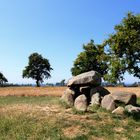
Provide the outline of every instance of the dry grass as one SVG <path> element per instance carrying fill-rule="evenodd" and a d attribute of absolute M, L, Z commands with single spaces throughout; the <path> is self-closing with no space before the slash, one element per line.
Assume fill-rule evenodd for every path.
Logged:
<path fill-rule="evenodd" d="M 65 136 L 69 138 L 73 138 L 77 136 L 78 135 L 86 134 L 83 129 L 82 129 L 80 125 L 75 125 L 65 128 L 62 130 Z"/>
<path fill-rule="evenodd" d="M 0 96 L 61 96 L 66 89 L 68 87 L 42 87 L 36 88 L 38 87 L 7 87 L 5 88 L 0 88 Z M 105 89 L 108 89 L 112 94 L 112 92 L 121 91 L 135 93 L 139 98 L 140 96 L 140 87 L 108 87 Z"/>

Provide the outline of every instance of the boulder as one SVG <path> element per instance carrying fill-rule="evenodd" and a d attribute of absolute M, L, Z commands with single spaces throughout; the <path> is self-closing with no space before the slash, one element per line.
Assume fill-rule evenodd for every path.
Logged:
<path fill-rule="evenodd" d="M 120 107 L 118 107 L 114 110 L 112 112 L 113 114 L 122 115 L 123 115 L 125 110 L 124 107 L 118 106 Z"/>
<path fill-rule="evenodd" d="M 97 86 L 99 87 L 92 87 L 90 91 L 90 95 L 92 98 L 92 95 L 98 92 L 99 93 L 101 97 L 105 97 L 103 96 L 110 94 L 110 92 L 108 90 L 101 86 Z"/>
<path fill-rule="evenodd" d="M 85 112 L 87 109 L 87 99 L 85 95 L 83 94 L 79 96 L 75 99 L 74 106 L 76 109 L 76 110 Z"/>
<path fill-rule="evenodd" d="M 98 72 L 94 71 L 88 71 L 90 72 L 86 72 L 71 78 L 68 82 L 67 85 L 69 87 L 80 86 L 78 87 L 85 86 L 91 86 L 91 85 L 93 86 L 97 86 L 101 85 L 101 76 Z"/>
<path fill-rule="evenodd" d="M 140 107 L 138 107 L 131 105 L 127 105 L 126 107 L 125 105 L 125 110 L 129 113 L 140 113 Z"/>
<path fill-rule="evenodd" d="M 73 89 L 67 88 L 64 93 L 65 94 L 69 94 L 67 93 L 74 95 L 75 95 L 75 91 Z"/>
<path fill-rule="evenodd" d="M 66 90 L 62 96 L 61 99 L 61 101 L 65 102 L 67 105 L 72 106 L 73 106 L 74 102 L 74 91 L 70 89 L 66 89 Z"/>
<path fill-rule="evenodd" d="M 91 105 L 100 105 L 101 99 L 100 93 L 96 93 L 92 95 L 91 100 Z"/>
<path fill-rule="evenodd" d="M 136 95 L 134 93 L 120 92 L 114 92 L 116 93 L 112 93 L 111 95 L 114 100 L 117 101 L 127 104 L 137 105 L 136 104 Z"/>
<path fill-rule="evenodd" d="M 90 95 L 90 91 L 91 87 L 87 86 L 83 87 L 80 87 L 80 94 L 84 94 L 86 96 L 88 104 L 90 103 L 91 99 Z"/>
<path fill-rule="evenodd" d="M 101 102 L 101 106 L 106 109 L 112 111 L 116 108 L 114 99 L 113 99 L 111 95 L 110 94 L 105 96 L 104 97 Z"/>

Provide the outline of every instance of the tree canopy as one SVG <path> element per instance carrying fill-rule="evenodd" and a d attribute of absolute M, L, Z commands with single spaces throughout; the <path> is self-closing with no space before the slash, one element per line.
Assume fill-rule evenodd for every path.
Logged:
<path fill-rule="evenodd" d="M 128 13 L 126 17 L 124 17 L 121 23 L 115 26 L 115 33 L 111 34 L 109 38 L 104 42 L 106 46 L 109 46 L 108 53 L 107 51 L 108 59 L 108 72 L 105 76 L 105 79 L 108 81 L 115 83 L 118 81 L 122 80 L 123 78 L 124 73 L 127 72 L 130 74 L 134 75 L 136 77 L 140 78 L 140 15 L 135 15 L 131 13 Z"/>
<path fill-rule="evenodd" d="M 48 59 L 44 58 L 39 54 L 38 53 L 34 53 L 30 55 L 29 58 L 28 67 L 27 65 L 23 71 L 23 78 L 31 78 L 36 80 L 36 83 L 39 88 L 40 84 L 41 83 L 43 82 L 43 79 L 47 79 L 51 77 L 50 73 L 52 69 Z"/>
<path fill-rule="evenodd" d="M 135 15 L 131 13 L 128 13 L 126 17 L 123 18 L 122 22 L 114 27 L 115 31 L 114 33 L 110 35 L 108 39 L 103 42 L 102 45 L 95 45 L 93 40 L 90 41 L 87 45 L 83 45 L 83 47 L 84 51 L 80 53 L 74 62 L 74 64 L 71 70 L 72 74 L 74 76 L 79 74 L 85 72 L 92 70 L 98 71 L 103 77 L 105 81 L 107 81 L 110 83 L 115 83 L 119 82 L 124 79 L 124 73 L 128 72 L 130 74 L 136 77 L 140 78 L 140 15 Z"/>
<path fill-rule="evenodd" d="M 72 74 L 73 76 L 74 74 L 74 76 L 82 73 L 85 72 L 92 70 L 98 71 L 101 75 L 102 75 L 106 74 L 107 70 L 107 65 L 105 61 L 103 61 L 105 57 L 104 48 L 100 45 L 95 45 L 93 40 L 91 40 L 87 45 L 83 45 L 83 49 L 84 51 L 80 53 L 74 62 L 74 64 L 71 70 Z"/>
<path fill-rule="evenodd" d="M 0 86 L 3 86 L 4 83 L 8 82 L 8 81 L 4 75 L 0 72 Z"/>

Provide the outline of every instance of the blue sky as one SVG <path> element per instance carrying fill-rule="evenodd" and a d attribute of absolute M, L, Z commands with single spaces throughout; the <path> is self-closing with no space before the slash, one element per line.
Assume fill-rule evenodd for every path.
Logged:
<path fill-rule="evenodd" d="M 52 72 L 52 78 L 44 82 L 52 82 L 54 83 L 62 80 L 63 79 L 68 79 L 72 76 L 70 70 L 76 57 L 82 50 L 82 45 L 88 43 L 92 38 L 97 44 L 103 42 L 107 38 L 109 34 L 114 32 L 114 26 L 119 23 L 129 10 L 130 11 L 136 13 L 140 13 L 140 0 L 131 1 L 133 0 L 0 0 L 0 70 L 8 79 L 10 83 L 31 83 L 35 81 L 28 79 L 22 79 L 22 71 L 28 62 L 28 57 L 31 53 L 36 52 L 41 54 L 48 59 L 54 70 Z M 138 81 L 138 79 L 132 77 L 126 74 L 126 82 L 130 83 L 134 81 Z"/>

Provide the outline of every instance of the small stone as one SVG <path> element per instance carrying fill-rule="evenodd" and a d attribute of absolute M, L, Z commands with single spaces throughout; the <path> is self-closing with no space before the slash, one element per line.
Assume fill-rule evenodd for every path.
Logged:
<path fill-rule="evenodd" d="M 124 107 L 118 106 L 120 107 L 118 107 L 114 110 L 112 112 L 113 114 L 122 115 L 124 114 L 124 109 L 125 111 Z"/>
<path fill-rule="evenodd" d="M 126 107 L 125 105 L 125 110 L 129 113 L 140 113 L 140 107 L 138 107 L 131 105 L 127 105 Z"/>

